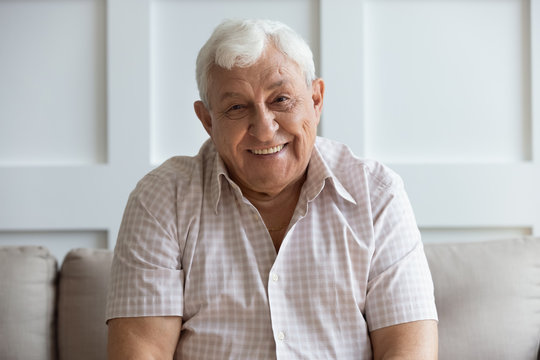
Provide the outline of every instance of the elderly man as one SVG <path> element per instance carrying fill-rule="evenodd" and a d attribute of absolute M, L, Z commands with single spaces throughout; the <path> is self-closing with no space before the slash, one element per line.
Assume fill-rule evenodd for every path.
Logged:
<path fill-rule="evenodd" d="M 109 356 L 113 359 L 360 359 L 435 359 L 437 355 L 437 326 L 432 283 L 417 226 L 400 178 L 380 163 L 355 158 L 346 146 L 316 136 L 323 103 L 324 82 L 315 76 L 312 54 L 306 43 L 288 27 L 275 21 L 223 21 L 202 48 L 197 59 L 197 79 L 201 100 L 194 103 L 195 112 L 211 139 L 204 143 L 196 157 L 174 157 L 144 177 L 130 195 L 116 246 L 107 312 L 109 329 Z"/>

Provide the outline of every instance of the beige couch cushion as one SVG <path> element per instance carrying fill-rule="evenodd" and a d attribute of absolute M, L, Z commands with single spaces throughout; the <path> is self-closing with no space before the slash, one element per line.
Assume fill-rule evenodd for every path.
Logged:
<path fill-rule="evenodd" d="M 75 249 L 67 254 L 62 265 L 59 278 L 58 325 L 58 343 L 60 359 L 76 359 L 80 360 L 101 359 L 106 359 L 106 346 L 107 328 L 105 322 L 105 310 L 110 267 L 112 260 L 112 252 L 107 250 L 89 249 Z"/>
<path fill-rule="evenodd" d="M 57 263 L 55 259 L 46 248 L 35 246 L 23 246 L 19 247 L 0 247 L 0 358 L 5 359 L 42 359 L 46 360 L 55 358 L 54 319 Z"/>
<path fill-rule="evenodd" d="M 540 336 L 540 238 L 520 238 L 520 239 L 463 244 L 426 244 L 425 249 L 434 280 L 436 301 L 439 314 L 439 360 L 478 359 L 537 360 Z"/>

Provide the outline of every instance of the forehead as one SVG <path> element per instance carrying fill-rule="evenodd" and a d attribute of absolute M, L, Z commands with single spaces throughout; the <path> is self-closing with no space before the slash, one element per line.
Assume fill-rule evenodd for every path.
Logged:
<path fill-rule="evenodd" d="M 302 70 L 296 63 L 274 48 L 268 47 L 254 65 L 246 67 L 234 67 L 230 70 L 214 65 L 210 72 L 210 80 L 209 93 L 210 97 L 217 95 L 232 88 L 241 88 L 246 87 L 255 90 L 264 90 L 287 85 L 297 86 L 300 84 L 305 84 L 305 79 Z"/>

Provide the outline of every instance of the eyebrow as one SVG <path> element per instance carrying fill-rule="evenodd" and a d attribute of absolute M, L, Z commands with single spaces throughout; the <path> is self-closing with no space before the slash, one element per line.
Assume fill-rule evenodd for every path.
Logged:
<path fill-rule="evenodd" d="M 272 90 L 276 88 L 280 87 L 288 81 L 281 79 L 271 84 L 268 88 L 268 90 Z"/>
<path fill-rule="evenodd" d="M 234 92 L 226 92 L 220 97 L 220 101 L 222 101 L 227 98 L 238 97 L 242 96 L 241 95 L 240 93 Z"/>
<path fill-rule="evenodd" d="M 286 80 L 281 79 L 269 85 L 266 90 L 273 90 L 282 86 L 287 83 L 289 82 Z M 220 97 L 220 101 L 223 101 L 224 99 L 237 97 L 241 97 L 242 95 L 241 93 L 235 92 L 226 92 Z"/>

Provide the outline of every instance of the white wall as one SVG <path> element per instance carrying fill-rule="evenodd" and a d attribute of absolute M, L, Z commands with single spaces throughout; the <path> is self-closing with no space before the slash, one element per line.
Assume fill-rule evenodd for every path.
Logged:
<path fill-rule="evenodd" d="M 194 154 L 206 136 L 191 108 L 197 95 L 193 71 L 198 49 L 222 17 L 265 17 L 285 21 L 305 37 L 314 50 L 318 72 L 326 81 L 325 107 L 320 134 L 348 143 L 358 155 L 383 160 L 403 176 L 426 242 L 479 240 L 540 233 L 540 61 L 540 5 L 538 0 L 331 0 L 213 0 L 50 0 L 30 1 L 0 0 L 0 244 L 44 244 L 60 258 L 72 247 L 113 247 L 126 198 L 138 179 L 159 162 L 175 154 Z"/>

